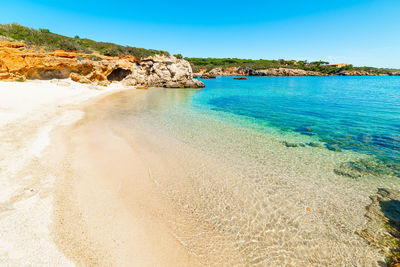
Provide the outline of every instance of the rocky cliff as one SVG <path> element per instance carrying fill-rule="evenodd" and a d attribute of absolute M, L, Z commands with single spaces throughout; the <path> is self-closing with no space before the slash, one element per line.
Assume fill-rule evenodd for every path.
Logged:
<path fill-rule="evenodd" d="M 318 72 L 302 70 L 303 69 L 282 68 L 278 68 L 264 69 L 256 70 L 249 68 L 233 67 L 224 69 L 220 68 L 215 68 L 208 72 L 203 71 L 203 72 L 195 74 L 202 76 L 202 75 L 213 76 L 326 76 L 326 75 Z"/>
<path fill-rule="evenodd" d="M 96 83 L 100 85 L 106 86 L 115 81 L 122 81 L 125 85 L 136 86 L 145 86 L 179 88 L 195 88 L 204 87 L 203 83 L 197 80 L 193 79 L 191 66 L 187 61 L 170 56 L 153 56 L 142 59 L 138 59 L 132 56 L 124 56 L 116 57 L 104 56 L 97 54 L 88 54 L 60 51 L 46 52 L 37 47 L 37 49 L 27 48 L 24 43 L 0 41 L 0 80 L 17 81 L 24 81 L 27 79 L 59 79 L 70 78 L 76 82 L 85 83 Z"/>
<path fill-rule="evenodd" d="M 328 76 L 328 74 L 300 69 L 292 68 L 281 68 L 259 69 L 254 69 L 247 67 L 244 68 L 240 67 L 230 67 L 225 69 L 221 68 L 215 68 L 207 72 L 206 69 L 202 69 L 199 73 L 195 73 L 196 76 L 200 76 L 206 78 L 212 78 L 216 76 Z M 345 76 L 375 76 L 379 74 L 372 73 L 362 70 L 351 70 L 349 71 L 343 71 L 334 75 Z M 400 73 L 394 72 L 389 75 L 399 75 Z"/>

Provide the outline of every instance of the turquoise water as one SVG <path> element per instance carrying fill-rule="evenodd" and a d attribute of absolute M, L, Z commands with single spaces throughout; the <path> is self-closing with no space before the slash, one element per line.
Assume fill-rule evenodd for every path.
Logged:
<path fill-rule="evenodd" d="M 383 266 L 384 256 L 357 234 L 364 228 L 367 221 L 365 207 L 371 203 L 370 196 L 376 194 L 377 188 L 400 189 L 399 169 L 400 121 L 400 77 L 250 77 L 246 80 L 235 80 L 231 77 L 220 77 L 214 80 L 204 80 L 206 88 L 199 90 L 153 88 L 147 91 L 137 90 L 122 92 L 113 99 L 104 119 L 109 127 L 133 149 L 140 152 L 143 163 L 151 171 L 156 193 L 165 205 L 169 205 L 176 213 L 167 213 L 163 210 L 151 210 L 152 214 L 161 216 L 173 234 L 193 256 L 206 266 Z"/>
<path fill-rule="evenodd" d="M 207 87 L 192 96 L 192 108 L 208 109 L 223 113 L 235 114 L 259 126 L 262 131 L 266 132 L 277 131 L 283 134 L 291 133 L 298 136 L 310 137 L 314 140 L 320 141 L 322 146 L 334 151 L 349 150 L 375 157 L 380 163 L 393 169 L 396 175 L 400 176 L 400 77 L 250 77 L 246 80 L 235 80 L 231 77 L 220 77 L 212 80 L 203 80 Z"/>

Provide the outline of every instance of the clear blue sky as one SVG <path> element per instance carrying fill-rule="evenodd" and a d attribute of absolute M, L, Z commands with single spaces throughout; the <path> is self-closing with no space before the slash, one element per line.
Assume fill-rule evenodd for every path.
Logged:
<path fill-rule="evenodd" d="M 33 28 L 48 28 L 53 32 L 71 36 L 77 35 L 100 41 L 106 41 L 133 46 L 166 50 L 172 53 L 180 53 L 189 57 L 232 57 L 245 58 L 326 60 L 335 63 L 347 62 L 359 66 L 395 67 L 400 69 L 400 0 L 293 0 L 211 1 L 207 0 L 199 1 L 179 1 L 89 0 L 70 0 L 66 1 L 52 0 L 0 0 L 0 23 L 16 22 Z"/>

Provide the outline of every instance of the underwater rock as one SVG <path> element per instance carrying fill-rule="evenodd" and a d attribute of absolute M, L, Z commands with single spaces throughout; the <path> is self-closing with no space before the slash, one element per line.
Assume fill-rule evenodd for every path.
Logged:
<path fill-rule="evenodd" d="M 366 207 L 367 211 L 365 215 L 369 220 L 362 230 L 356 233 L 367 241 L 370 245 L 379 249 L 386 257 L 388 266 L 394 266 L 400 263 L 400 191 L 379 188 L 377 194 L 370 196 L 372 203 Z"/>
<path fill-rule="evenodd" d="M 370 143 L 372 140 L 372 136 L 368 134 L 360 134 L 357 136 L 357 140 L 363 143 Z"/>
<path fill-rule="evenodd" d="M 305 147 L 305 145 L 301 143 L 292 143 L 285 141 L 280 142 L 285 145 L 287 147 Z"/>
<path fill-rule="evenodd" d="M 364 176 L 376 176 L 389 175 L 396 176 L 400 177 L 400 171 L 396 170 L 398 166 L 391 166 L 394 164 L 386 164 L 383 162 L 378 160 L 360 159 L 360 160 L 341 163 L 338 167 L 333 170 L 337 175 L 346 176 L 354 179 L 358 179 Z"/>
<path fill-rule="evenodd" d="M 329 150 L 337 152 L 341 152 L 342 151 L 337 144 L 325 144 L 325 147 Z"/>
<path fill-rule="evenodd" d="M 314 135 L 312 128 L 308 127 L 298 127 L 300 128 L 296 128 L 294 131 L 298 132 L 302 134 L 310 136 Z"/>
<path fill-rule="evenodd" d="M 308 142 L 310 143 L 307 143 L 305 144 L 311 147 L 322 148 L 324 147 L 322 144 L 314 142 Z"/>
<path fill-rule="evenodd" d="M 394 150 L 400 150 L 400 137 L 392 136 L 379 135 L 375 135 L 373 136 L 372 137 L 372 143 L 376 145 Z"/>

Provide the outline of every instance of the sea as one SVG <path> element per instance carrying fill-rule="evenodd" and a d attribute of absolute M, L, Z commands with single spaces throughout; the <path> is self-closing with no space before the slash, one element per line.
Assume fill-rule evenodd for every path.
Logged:
<path fill-rule="evenodd" d="M 391 76 L 355 77 L 249 77 L 245 80 L 236 80 L 230 77 L 202 80 L 207 87 L 200 89 L 176 89 L 154 88 L 134 93 L 122 92 L 108 108 L 108 120 L 126 139 L 131 134 L 136 137 L 130 141 L 133 148 L 137 139 L 147 144 L 142 148 L 154 156 L 150 161 L 151 176 L 166 201 L 174 205 L 175 214 L 162 214 L 171 232 L 203 265 L 233 266 L 383 266 L 385 260 L 381 252 L 367 243 L 359 234 L 367 222 L 366 209 L 379 188 L 400 189 L 400 77 Z"/>

